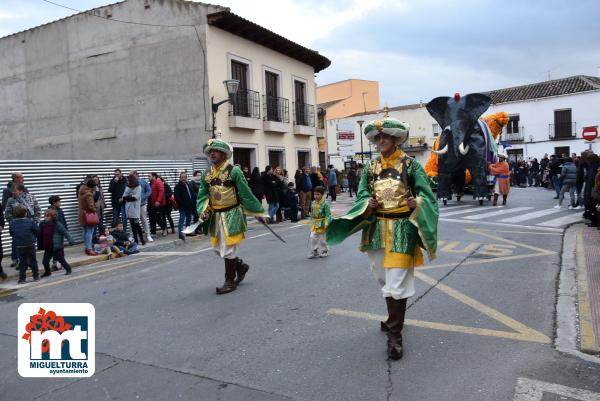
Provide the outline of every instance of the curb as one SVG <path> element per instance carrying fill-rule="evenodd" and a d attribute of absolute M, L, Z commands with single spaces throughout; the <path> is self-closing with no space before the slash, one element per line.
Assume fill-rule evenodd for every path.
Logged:
<path fill-rule="evenodd" d="M 72 269 L 73 268 L 85 266 L 108 260 L 108 255 L 100 255 L 96 256 L 89 256 L 85 259 L 82 259 L 69 263 Z M 153 241 L 152 245 L 147 245 L 140 250 L 140 254 L 150 250 L 155 247 L 165 245 L 170 245 L 183 241 L 176 237 L 175 239 L 157 243 Z M 11 267 L 4 268 L 4 272 L 8 275 L 5 280 L 0 280 L 0 283 L 5 283 L 13 279 L 18 279 L 18 270 Z M 205 238 L 201 235 L 190 237 L 187 239 L 197 241 Z M 27 273 L 27 277 L 32 277 L 31 271 L 28 268 Z M 38 268 L 43 270 L 43 267 L 40 261 L 38 261 Z"/>
<path fill-rule="evenodd" d="M 598 348 L 591 323 L 591 314 L 589 314 L 589 305 L 587 281 L 581 274 L 585 274 L 585 257 L 583 253 L 582 232 L 583 224 L 574 224 L 566 228 L 563 240 L 563 247 L 561 255 L 561 263 L 558 281 L 556 313 L 556 330 L 555 347 L 558 351 L 574 355 L 591 362 L 600 363 L 600 360 L 593 355 L 598 353 Z M 578 339 L 581 339 L 581 348 L 578 347 Z"/>
<path fill-rule="evenodd" d="M 585 257 L 585 251 L 583 245 L 583 227 L 579 225 L 577 233 L 576 255 L 578 296 L 580 333 L 581 351 L 590 354 L 597 354 L 600 352 L 594 330 L 590 305 L 588 281 L 587 276 L 587 267 Z"/>

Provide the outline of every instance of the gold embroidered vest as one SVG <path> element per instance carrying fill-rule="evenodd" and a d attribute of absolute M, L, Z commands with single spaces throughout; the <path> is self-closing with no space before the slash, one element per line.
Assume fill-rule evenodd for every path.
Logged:
<path fill-rule="evenodd" d="M 382 163 L 380 159 L 375 160 L 372 164 L 369 178 L 371 190 L 375 198 L 378 202 L 377 212 L 390 213 L 390 212 L 397 213 L 407 212 L 411 209 L 407 206 L 406 198 L 411 197 L 410 188 L 407 188 L 408 181 L 407 174 L 404 170 L 410 163 L 411 159 L 407 157 L 406 158 L 400 157 L 396 162 L 395 166 L 391 168 L 383 168 Z"/>
<path fill-rule="evenodd" d="M 211 207 L 217 211 L 226 209 L 230 209 L 239 205 L 239 201 L 236 188 L 234 182 L 229 179 L 230 174 L 233 167 L 230 163 L 227 167 L 207 177 L 207 183 L 209 187 L 210 201 Z"/>

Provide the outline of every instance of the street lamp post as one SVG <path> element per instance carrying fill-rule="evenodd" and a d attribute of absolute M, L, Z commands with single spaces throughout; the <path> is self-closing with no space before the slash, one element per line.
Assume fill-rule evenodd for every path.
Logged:
<path fill-rule="evenodd" d="M 235 95 L 238 91 L 240 80 L 230 79 L 232 80 L 227 80 L 223 81 L 228 93 L 228 98 L 217 103 L 214 102 L 214 97 L 211 97 L 212 111 L 212 138 L 215 138 L 216 124 L 216 120 L 215 115 L 218 110 L 219 106 L 229 101 L 231 104 L 235 104 Z"/>
<path fill-rule="evenodd" d="M 363 142 L 362 127 L 365 121 L 363 120 L 358 120 L 357 122 L 359 126 L 359 131 L 361 150 L 361 164 L 364 164 L 364 159 Z"/>

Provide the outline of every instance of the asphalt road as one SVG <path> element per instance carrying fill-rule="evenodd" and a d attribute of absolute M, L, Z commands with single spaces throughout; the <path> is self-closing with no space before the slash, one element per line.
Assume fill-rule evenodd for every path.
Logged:
<path fill-rule="evenodd" d="M 439 222 L 439 257 L 417 272 L 417 294 L 410 299 L 404 336 L 405 357 L 396 362 L 386 360 L 384 335 L 379 332 L 378 315 L 385 315 L 385 303 L 367 266 L 367 257 L 357 251 L 357 235 L 331 250 L 329 258 L 308 260 L 308 226 L 285 223 L 273 226 L 289 243 L 281 244 L 260 227 L 252 228 L 240 254 L 251 266 L 245 282 L 232 294 L 215 296 L 215 287 L 223 281 L 223 264 L 201 240 L 78 269 L 68 279 L 61 275 L 11 291 L 0 291 L 0 400 L 245 400 L 455 400 L 459 401 L 514 400 L 600 400 L 600 365 L 558 352 L 552 347 L 555 333 L 555 305 L 563 226 L 543 226 L 539 220 L 517 224 L 493 224 L 510 213 L 484 219 L 470 218 L 473 212 L 457 213 L 478 206 L 468 198 L 460 206 L 452 202 L 441 214 L 454 213 Z M 17 372 L 17 307 L 24 302 L 90 302 L 96 307 L 96 374 L 86 379 L 51 379 L 21 378 Z M 538 189 L 513 190 L 508 209 L 531 206 L 519 213 L 530 213 L 553 206 L 551 193 Z"/>

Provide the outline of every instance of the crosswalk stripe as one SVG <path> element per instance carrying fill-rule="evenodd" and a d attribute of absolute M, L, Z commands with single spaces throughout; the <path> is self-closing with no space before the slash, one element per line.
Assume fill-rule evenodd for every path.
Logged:
<path fill-rule="evenodd" d="M 451 206 L 444 206 L 440 208 L 440 212 L 444 210 L 449 211 L 460 209 L 462 208 L 473 207 L 473 205 L 471 204 L 463 204 L 465 205 Z"/>
<path fill-rule="evenodd" d="M 583 221 L 583 219 L 581 215 L 581 212 L 577 212 L 572 214 L 555 219 L 547 221 L 537 224 L 537 225 L 549 227 L 558 227 L 564 225 L 565 225 L 579 221 Z"/>
<path fill-rule="evenodd" d="M 456 215 L 466 213 L 471 213 L 477 211 L 488 210 L 482 207 L 472 207 L 472 208 L 461 210 L 442 213 L 440 213 L 440 217 L 444 217 Z"/>
<path fill-rule="evenodd" d="M 512 213 L 533 209 L 533 207 L 517 207 L 515 208 L 509 208 L 511 209 L 502 208 L 502 210 L 496 210 L 491 212 L 480 214 L 467 216 L 464 218 L 471 220 L 475 220 L 484 219 L 490 217 Z"/>
<path fill-rule="evenodd" d="M 504 222 L 513 223 L 520 222 L 537 218 L 545 216 L 552 214 L 558 213 L 565 210 L 557 209 L 547 209 L 545 210 L 540 210 L 533 212 L 519 215 L 499 220 L 499 221 Z"/>

